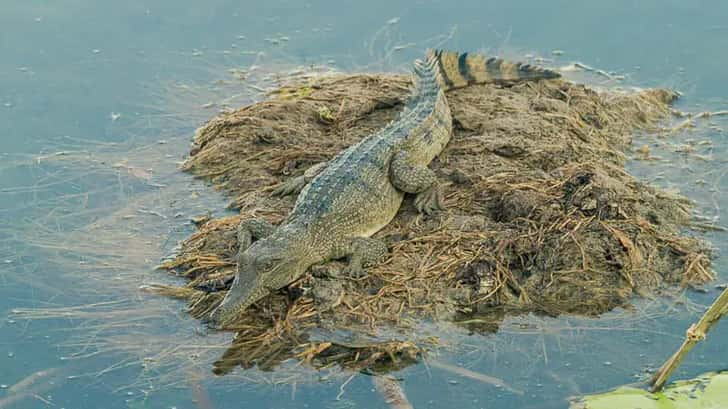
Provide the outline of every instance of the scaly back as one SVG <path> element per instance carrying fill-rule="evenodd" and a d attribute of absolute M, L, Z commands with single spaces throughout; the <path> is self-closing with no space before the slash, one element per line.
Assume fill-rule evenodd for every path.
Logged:
<path fill-rule="evenodd" d="M 353 184 L 357 184 L 357 176 L 365 167 L 376 166 L 383 167 L 388 160 L 392 147 L 400 144 L 433 113 L 437 99 L 441 97 L 440 78 L 436 62 L 433 54 L 424 61 L 417 60 L 414 65 L 415 86 L 406 106 L 397 118 L 375 133 L 370 135 L 341 152 L 331 160 L 327 168 L 307 185 L 299 196 L 292 214 L 302 213 L 308 215 L 328 211 L 328 205 L 331 201 L 330 192 L 344 192 Z"/>

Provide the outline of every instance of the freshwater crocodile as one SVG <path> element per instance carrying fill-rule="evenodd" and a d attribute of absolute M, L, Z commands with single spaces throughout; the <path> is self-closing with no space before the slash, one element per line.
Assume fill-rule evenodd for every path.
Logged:
<path fill-rule="evenodd" d="M 348 258 L 347 273 L 356 276 L 363 274 L 363 267 L 376 262 L 387 253 L 387 245 L 370 237 L 389 223 L 396 215 L 406 193 L 414 194 L 414 205 L 419 212 L 428 214 L 442 208 L 435 173 L 426 166 L 444 149 L 451 136 L 452 118 L 444 92 L 471 84 L 501 81 L 508 82 L 556 78 L 560 76 L 557 72 L 528 64 L 514 63 L 481 55 L 443 51 L 428 51 L 424 61 L 417 60 L 414 64 L 415 87 L 404 109 L 397 118 L 382 129 L 344 150 L 331 160 L 311 167 L 301 176 L 289 180 L 272 193 L 280 195 L 300 193 L 290 215 L 277 227 L 264 220 L 252 219 L 241 222 L 238 229 L 239 251 L 237 257 L 237 274 L 222 303 L 210 315 L 210 325 L 218 327 L 228 326 L 247 308 L 271 292 L 286 286 L 300 277 L 313 265 L 334 259 Z"/>

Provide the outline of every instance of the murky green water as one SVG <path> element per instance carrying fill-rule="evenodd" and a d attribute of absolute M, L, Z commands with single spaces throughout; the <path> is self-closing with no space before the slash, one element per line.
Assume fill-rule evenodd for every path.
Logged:
<path fill-rule="evenodd" d="M 693 111 L 728 109 L 728 4 L 720 1 L 643 1 L 577 2 L 561 1 L 479 2 L 400 2 L 188 1 L 3 1 L 0 18 L 0 384 L 12 386 L 29 376 L 20 386 L 0 389 L 0 408 L 64 407 L 69 408 L 386 408 L 366 376 L 318 378 L 316 373 L 292 383 L 287 373 L 242 372 L 220 379 L 210 375 L 210 364 L 229 341 L 230 334 L 202 334 L 176 301 L 149 296 L 138 290 L 139 285 L 171 279 L 154 274 L 150 268 L 173 249 L 176 242 L 194 231 L 187 218 L 208 211 L 224 213 L 225 198 L 176 170 L 176 163 L 184 158 L 193 129 L 216 111 L 205 104 L 230 98 L 229 105 L 241 105 L 255 97 L 258 91 L 232 81 L 228 69 L 256 64 L 268 70 L 307 64 L 327 64 L 340 69 L 402 70 L 428 46 L 487 51 L 504 55 L 541 54 L 558 66 L 575 60 L 627 76 L 630 85 L 675 87 L 685 94 L 678 108 Z M 471 335 L 457 329 L 447 330 L 449 346 L 439 359 L 502 379 L 522 395 L 422 364 L 397 373 L 415 408 L 564 408 L 567 396 L 597 391 L 638 380 L 646 369 L 654 368 L 676 348 L 686 327 L 718 293 L 712 290 L 708 294 L 688 293 L 686 298 L 637 302 L 636 311 L 617 311 L 598 320 L 524 317 L 507 321 L 496 336 Z M 699 202 L 697 211 L 720 224 L 728 199 L 725 131 L 728 120 L 715 118 L 695 132 L 679 134 L 657 143 L 652 152 L 666 161 L 632 164 L 633 172 L 664 187 L 675 188 Z M 692 353 L 678 375 L 682 377 L 728 367 L 728 323 L 723 323 Z M 728 245 L 724 232 L 705 235 L 724 253 Z M 698 154 L 675 153 L 673 144 L 694 144 Z M 728 276 L 722 257 L 714 265 L 724 282 Z M 565 51 L 561 57 L 550 55 L 556 49 Z"/>

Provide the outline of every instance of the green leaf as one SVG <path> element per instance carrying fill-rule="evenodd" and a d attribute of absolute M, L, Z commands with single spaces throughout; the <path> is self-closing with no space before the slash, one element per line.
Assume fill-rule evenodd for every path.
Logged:
<path fill-rule="evenodd" d="M 723 409 L 728 407 L 728 372 L 712 373 L 702 375 L 692 380 L 680 381 L 668 385 L 662 393 L 651 393 L 642 389 L 631 387 L 621 387 L 608 393 L 589 395 L 572 402 L 570 409 Z"/>

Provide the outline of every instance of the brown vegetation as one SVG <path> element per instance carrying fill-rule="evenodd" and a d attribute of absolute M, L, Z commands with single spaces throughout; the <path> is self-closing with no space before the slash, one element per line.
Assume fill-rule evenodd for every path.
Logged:
<path fill-rule="evenodd" d="M 238 333 L 233 345 L 216 365 L 220 374 L 238 365 L 271 368 L 291 357 L 318 366 L 336 365 L 379 372 L 413 362 L 432 339 L 419 339 L 414 330 L 421 320 L 453 320 L 475 331 L 493 331 L 504 314 L 525 312 L 596 315 L 627 304 L 634 295 L 650 295 L 666 285 L 696 285 L 712 279 L 708 252 L 700 241 L 679 232 L 691 219 L 689 201 L 637 181 L 623 170 L 632 133 L 654 131 L 658 122 L 666 117 L 675 94 L 666 90 L 649 90 L 633 94 L 602 93 L 563 80 L 513 85 L 481 85 L 453 91 L 447 95 L 454 117 L 453 139 L 431 166 L 439 177 L 448 210 L 429 217 L 418 215 L 408 199 L 393 222 L 376 235 L 391 246 L 390 258 L 384 263 L 370 269 L 367 279 L 332 279 L 328 271 L 342 268 L 339 262 L 317 267 L 287 290 L 272 294 L 249 310 L 247 315 L 229 329 Z M 276 90 L 270 99 L 215 117 L 197 132 L 185 169 L 229 193 L 241 215 L 201 222 L 199 231 L 186 241 L 178 258 L 162 266 L 190 279 L 185 288 L 157 287 L 159 292 L 189 300 L 191 314 L 202 319 L 222 300 L 224 292 L 206 293 L 195 288 L 209 281 L 224 282 L 235 273 L 236 227 L 241 218 L 262 217 L 278 224 L 287 214 L 295 199 L 271 197 L 270 191 L 286 179 L 300 174 L 309 166 L 324 160 L 393 119 L 409 93 L 410 78 L 396 75 L 351 75 L 320 78 Z"/>

